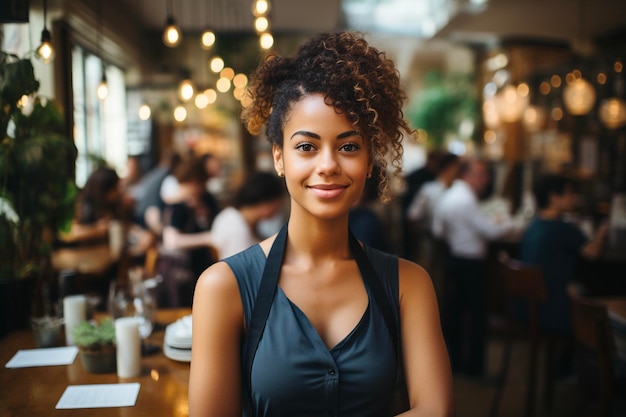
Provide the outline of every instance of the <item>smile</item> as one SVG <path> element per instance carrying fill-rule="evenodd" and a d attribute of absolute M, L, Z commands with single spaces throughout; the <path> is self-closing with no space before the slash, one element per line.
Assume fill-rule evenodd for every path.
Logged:
<path fill-rule="evenodd" d="M 320 184 L 316 185 L 309 186 L 307 187 L 318 197 L 324 199 L 332 199 L 337 197 L 343 193 L 343 192 L 348 186 L 336 184 Z"/>

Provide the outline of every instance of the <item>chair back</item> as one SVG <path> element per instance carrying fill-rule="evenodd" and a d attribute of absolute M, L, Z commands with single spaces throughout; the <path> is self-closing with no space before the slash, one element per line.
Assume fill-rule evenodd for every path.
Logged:
<path fill-rule="evenodd" d="M 577 344 L 597 354 L 597 369 L 599 392 L 600 416 L 610 416 L 611 414 L 614 391 L 614 378 L 613 371 L 614 357 L 613 334 L 608 313 L 608 309 L 606 305 L 579 294 L 572 287 L 568 287 L 568 293 L 571 303 L 571 310 L 574 333 Z M 579 358 L 579 379 L 588 381 L 588 375 L 583 372 L 581 358 Z"/>
<path fill-rule="evenodd" d="M 548 296 L 543 274 L 539 267 L 518 260 L 510 257 L 506 251 L 499 251 L 498 256 L 499 275 L 504 281 L 504 288 L 505 294 L 509 300 L 510 316 L 514 320 L 513 306 L 516 299 L 527 303 L 528 325 L 528 329 L 531 340 L 536 340 L 539 336 L 539 304 L 546 301 Z"/>

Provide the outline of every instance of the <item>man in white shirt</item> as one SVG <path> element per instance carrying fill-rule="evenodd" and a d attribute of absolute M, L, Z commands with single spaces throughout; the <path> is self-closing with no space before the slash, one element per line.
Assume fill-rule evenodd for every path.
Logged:
<path fill-rule="evenodd" d="M 484 368 L 484 341 L 485 321 L 484 300 L 485 266 L 489 240 L 497 239 L 508 233 L 514 227 L 509 219 L 492 220 L 481 210 L 478 197 L 483 193 L 490 181 L 489 173 L 485 163 L 477 159 L 470 159 L 462 162 L 459 172 L 459 178 L 441 197 L 434 211 L 432 229 L 434 236 L 444 241 L 448 245 L 449 255 L 446 267 L 444 304 L 442 310 L 442 323 L 447 342 L 453 371 L 462 371 L 475 376 L 482 375 Z M 460 336 L 464 334 L 461 325 L 466 314 L 469 319 L 469 340 L 465 340 Z"/>

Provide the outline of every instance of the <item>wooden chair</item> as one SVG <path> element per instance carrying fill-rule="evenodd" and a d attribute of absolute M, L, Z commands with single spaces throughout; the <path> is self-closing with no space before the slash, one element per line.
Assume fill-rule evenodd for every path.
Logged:
<path fill-rule="evenodd" d="M 613 333 L 606 305 L 581 295 L 574 286 L 568 286 L 568 295 L 571 301 L 572 316 L 575 338 L 577 345 L 577 372 L 578 382 L 581 389 L 581 398 L 589 394 L 589 387 L 597 386 L 597 403 L 594 411 L 600 413 L 595 415 L 608 417 L 613 415 L 615 388 L 615 380 L 613 372 L 614 366 L 614 356 Z M 594 363 L 593 372 L 587 372 L 588 368 L 584 366 L 585 360 L 591 355 L 597 359 Z M 589 376 L 595 375 L 595 379 Z"/>
<path fill-rule="evenodd" d="M 537 267 L 512 258 L 504 251 L 498 252 L 496 275 L 504 281 L 504 292 L 507 299 L 508 314 L 499 320 L 496 329 L 491 328 L 490 333 L 504 338 L 505 343 L 504 352 L 496 380 L 497 386 L 489 411 L 489 417 L 497 416 L 500 403 L 508 379 L 512 347 L 515 340 L 524 340 L 528 342 L 529 356 L 525 409 L 524 416 L 532 416 L 534 408 L 537 364 L 540 345 L 545 342 L 547 349 L 547 353 L 545 373 L 546 377 L 544 396 L 544 407 L 549 410 L 552 404 L 554 377 L 554 368 L 550 357 L 553 353 L 553 341 L 551 336 L 541 331 L 539 323 L 538 312 L 539 304 L 547 300 L 548 295 L 542 271 Z M 515 302 L 524 302 L 527 307 L 527 320 L 521 320 L 514 316 L 513 306 Z"/>

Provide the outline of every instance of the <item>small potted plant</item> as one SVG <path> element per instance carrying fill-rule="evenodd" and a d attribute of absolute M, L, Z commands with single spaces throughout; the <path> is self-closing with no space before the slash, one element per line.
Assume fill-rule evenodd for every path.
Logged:
<path fill-rule="evenodd" d="M 111 319 L 103 319 L 99 324 L 94 321 L 86 321 L 76 325 L 72 331 L 74 342 L 79 349 L 79 353 L 83 367 L 87 372 L 96 373 L 107 373 L 116 371 L 116 359 L 115 330 L 114 325 Z"/>

